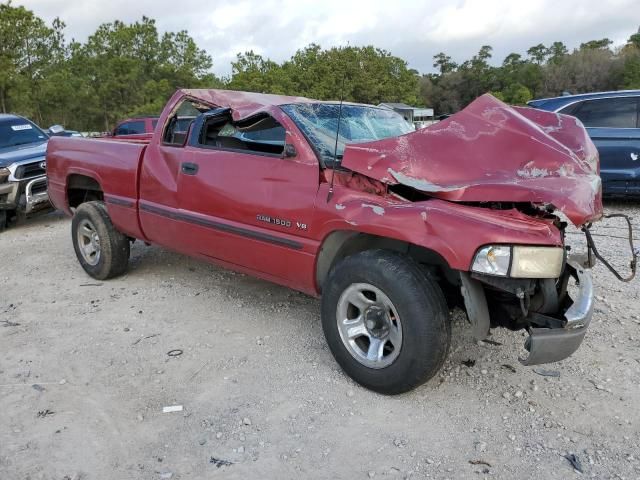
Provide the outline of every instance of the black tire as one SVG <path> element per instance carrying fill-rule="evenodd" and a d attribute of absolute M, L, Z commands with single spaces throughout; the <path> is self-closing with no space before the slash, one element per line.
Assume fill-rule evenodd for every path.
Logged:
<path fill-rule="evenodd" d="M 405 255 L 385 250 L 371 250 L 352 255 L 341 261 L 333 268 L 324 284 L 321 309 L 322 323 L 326 340 L 335 358 L 344 371 L 358 383 L 371 390 L 390 395 L 406 392 L 422 384 L 434 376 L 441 368 L 448 353 L 451 337 L 451 325 L 445 298 L 438 284 L 426 275 L 418 264 Z M 343 293 L 351 286 L 363 283 L 372 285 L 381 291 L 393 304 L 401 323 L 402 338 L 399 352 L 391 364 L 382 368 L 371 368 L 358 361 L 343 342 L 338 325 L 338 303 Z"/>
<path fill-rule="evenodd" d="M 8 217 L 7 210 L 0 210 L 0 232 L 4 231 L 8 226 Z"/>
<path fill-rule="evenodd" d="M 117 230 L 113 225 L 103 202 L 97 201 L 91 201 L 80 205 L 76 210 L 72 222 L 72 241 L 77 258 L 84 270 L 95 279 L 104 280 L 118 276 L 125 272 L 127 267 L 130 253 L 130 243 L 128 238 Z M 79 236 L 79 229 L 88 225 L 92 226 L 99 241 L 99 255 L 89 260 L 97 262 L 93 264 L 87 260 L 82 252 L 81 240 Z"/>

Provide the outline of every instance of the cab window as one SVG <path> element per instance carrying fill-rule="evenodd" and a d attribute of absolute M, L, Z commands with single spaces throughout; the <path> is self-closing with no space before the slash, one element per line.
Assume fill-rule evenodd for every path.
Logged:
<path fill-rule="evenodd" d="M 206 111 L 210 110 L 210 106 L 197 103 L 190 100 L 186 100 L 181 103 L 168 120 L 163 133 L 163 142 L 165 145 L 178 146 L 184 146 L 186 142 L 187 136 L 191 125 L 200 114 Z"/>
<path fill-rule="evenodd" d="M 198 144 L 203 147 L 245 151 L 249 153 L 276 155 L 281 155 L 284 149 L 286 134 L 285 129 L 272 117 L 266 114 L 260 115 L 238 122 L 233 122 L 229 113 L 222 115 L 216 115 L 206 119 L 202 125 L 202 129 L 198 137 Z"/>
<path fill-rule="evenodd" d="M 570 114 L 578 118 L 586 127 L 605 128 L 636 128 L 638 125 L 638 97 L 621 97 L 617 98 L 611 98 L 586 100 L 577 105 L 572 105 L 559 112 Z"/>

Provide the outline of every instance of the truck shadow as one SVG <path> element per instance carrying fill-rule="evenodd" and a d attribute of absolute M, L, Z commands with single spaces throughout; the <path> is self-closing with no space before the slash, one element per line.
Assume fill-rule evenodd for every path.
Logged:
<path fill-rule="evenodd" d="M 64 221 L 67 218 L 63 212 L 55 210 L 49 210 L 37 213 L 24 219 L 15 219 L 9 222 L 8 226 L 6 227 L 4 231 L 14 231 L 24 229 L 36 229 L 48 226 L 54 222 Z M 1 234 L 3 230 L 1 228 L 0 233 Z"/>
<path fill-rule="evenodd" d="M 125 275 L 128 281 L 151 283 L 155 292 L 165 290 L 167 296 L 175 289 L 188 292 L 189 297 L 200 297 L 215 304 L 222 302 L 229 307 L 260 322 L 264 331 L 287 329 L 291 336 L 291 342 L 300 342 L 289 346 L 294 349 L 311 348 L 316 352 L 312 355 L 322 364 L 330 368 L 338 368 L 326 345 L 320 319 L 320 300 L 300 292 L 218 266 L 197 260 L 155 246 L 147 247 L 137 241 L 132 248 L 129 272 Z M 421 395 L 434 389 L 446 389 L 446 385 L 451 379 L 452 371 L 456 377 L 466 370 L 480 370 L 482 365 L 496 363 L 495 370 L 502 368 L 496 361 L 508 362 L 513 369 L 521 369 L 517 357 L 524 339 L 521 334 L 500 329 L 494 331 L 495 336 L 487 343 L 474 340 L 464 312 L 458 308 L 451 312 L 452 334 L 449 357 L 442 371 L 426 384 L 402 396 Z M 350 379 L 344 374 L 344 382 L 352 383 Z M 184 299 L 185 307 L 192 300 Z"/>

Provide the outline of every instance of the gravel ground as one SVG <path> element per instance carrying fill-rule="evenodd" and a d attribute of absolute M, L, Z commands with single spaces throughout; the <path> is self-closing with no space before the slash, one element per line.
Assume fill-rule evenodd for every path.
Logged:
<path fill-rule="evenodd" d="M 396 397 L 379 396 L 358 386 L 339 370 L 323 340 L 317 299 L 137 242 L 133 247 L 129 273 L 115 280 L 99 283 L 85 275 L 75 258 L 70 239 L 70 221 L 54 212 L 0 234 L 0 479 L 26 479 L 375 478 L 502 479 L 640 478 L 640 283 L 621 284 L 601 266 L 596 267 L 597 312 L 583 346 L 572 358 L 543 368 L 557 372 L 559 377 L 543 376 L 517 362 L 524 336 L 521 332 L 494 330 L 493 343 L 473 342 L 461 311 L 453 312 L 453 346 L 442 374 L 413 392 Z M 628 253 L 620 223 L 609 220 L 595 230 L 601 249 L 622 265 Z M 607 211 L 622 211 L 640 220 L 640 207 L 633 204 L 610 204 Z M 579 474 L 564 456 L 574 453 L 585 473 Z M 163 406 L 183 405 L 182 412 L 163 413 Z M 172 358 L 166 353 L 177 348 L 183 353 Z M 571 233 L 568 238 L 575 243 L 582 237 Z"/>

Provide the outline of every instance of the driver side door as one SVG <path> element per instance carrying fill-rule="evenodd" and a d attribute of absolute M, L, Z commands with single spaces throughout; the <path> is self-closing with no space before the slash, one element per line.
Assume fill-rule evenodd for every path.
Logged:
<path fill-rule="evenodd" d="M 301 290 L 313 291 L 315 254 L 318 244 L 309 234 L 319 182 L 319 166 L 316 158 L 305 144 L 297 148 L 290 129 L 295 127 L 281 111 L 279 118 L 265 114 L 241 124 L 233 121 L 229 110 L 220 109 L 201 116 L 194 124 L 187 147 L 189 161 L 180 166 L 178 182 L 178 195 L 181 212 L 184 216 L 183 237 L 190 243 L 189 248 L 203 256 L 267 279 Z M 289 152 L 296 150 L 296 156 L 286 156 L 284 152 L 287 142 Z"/>

